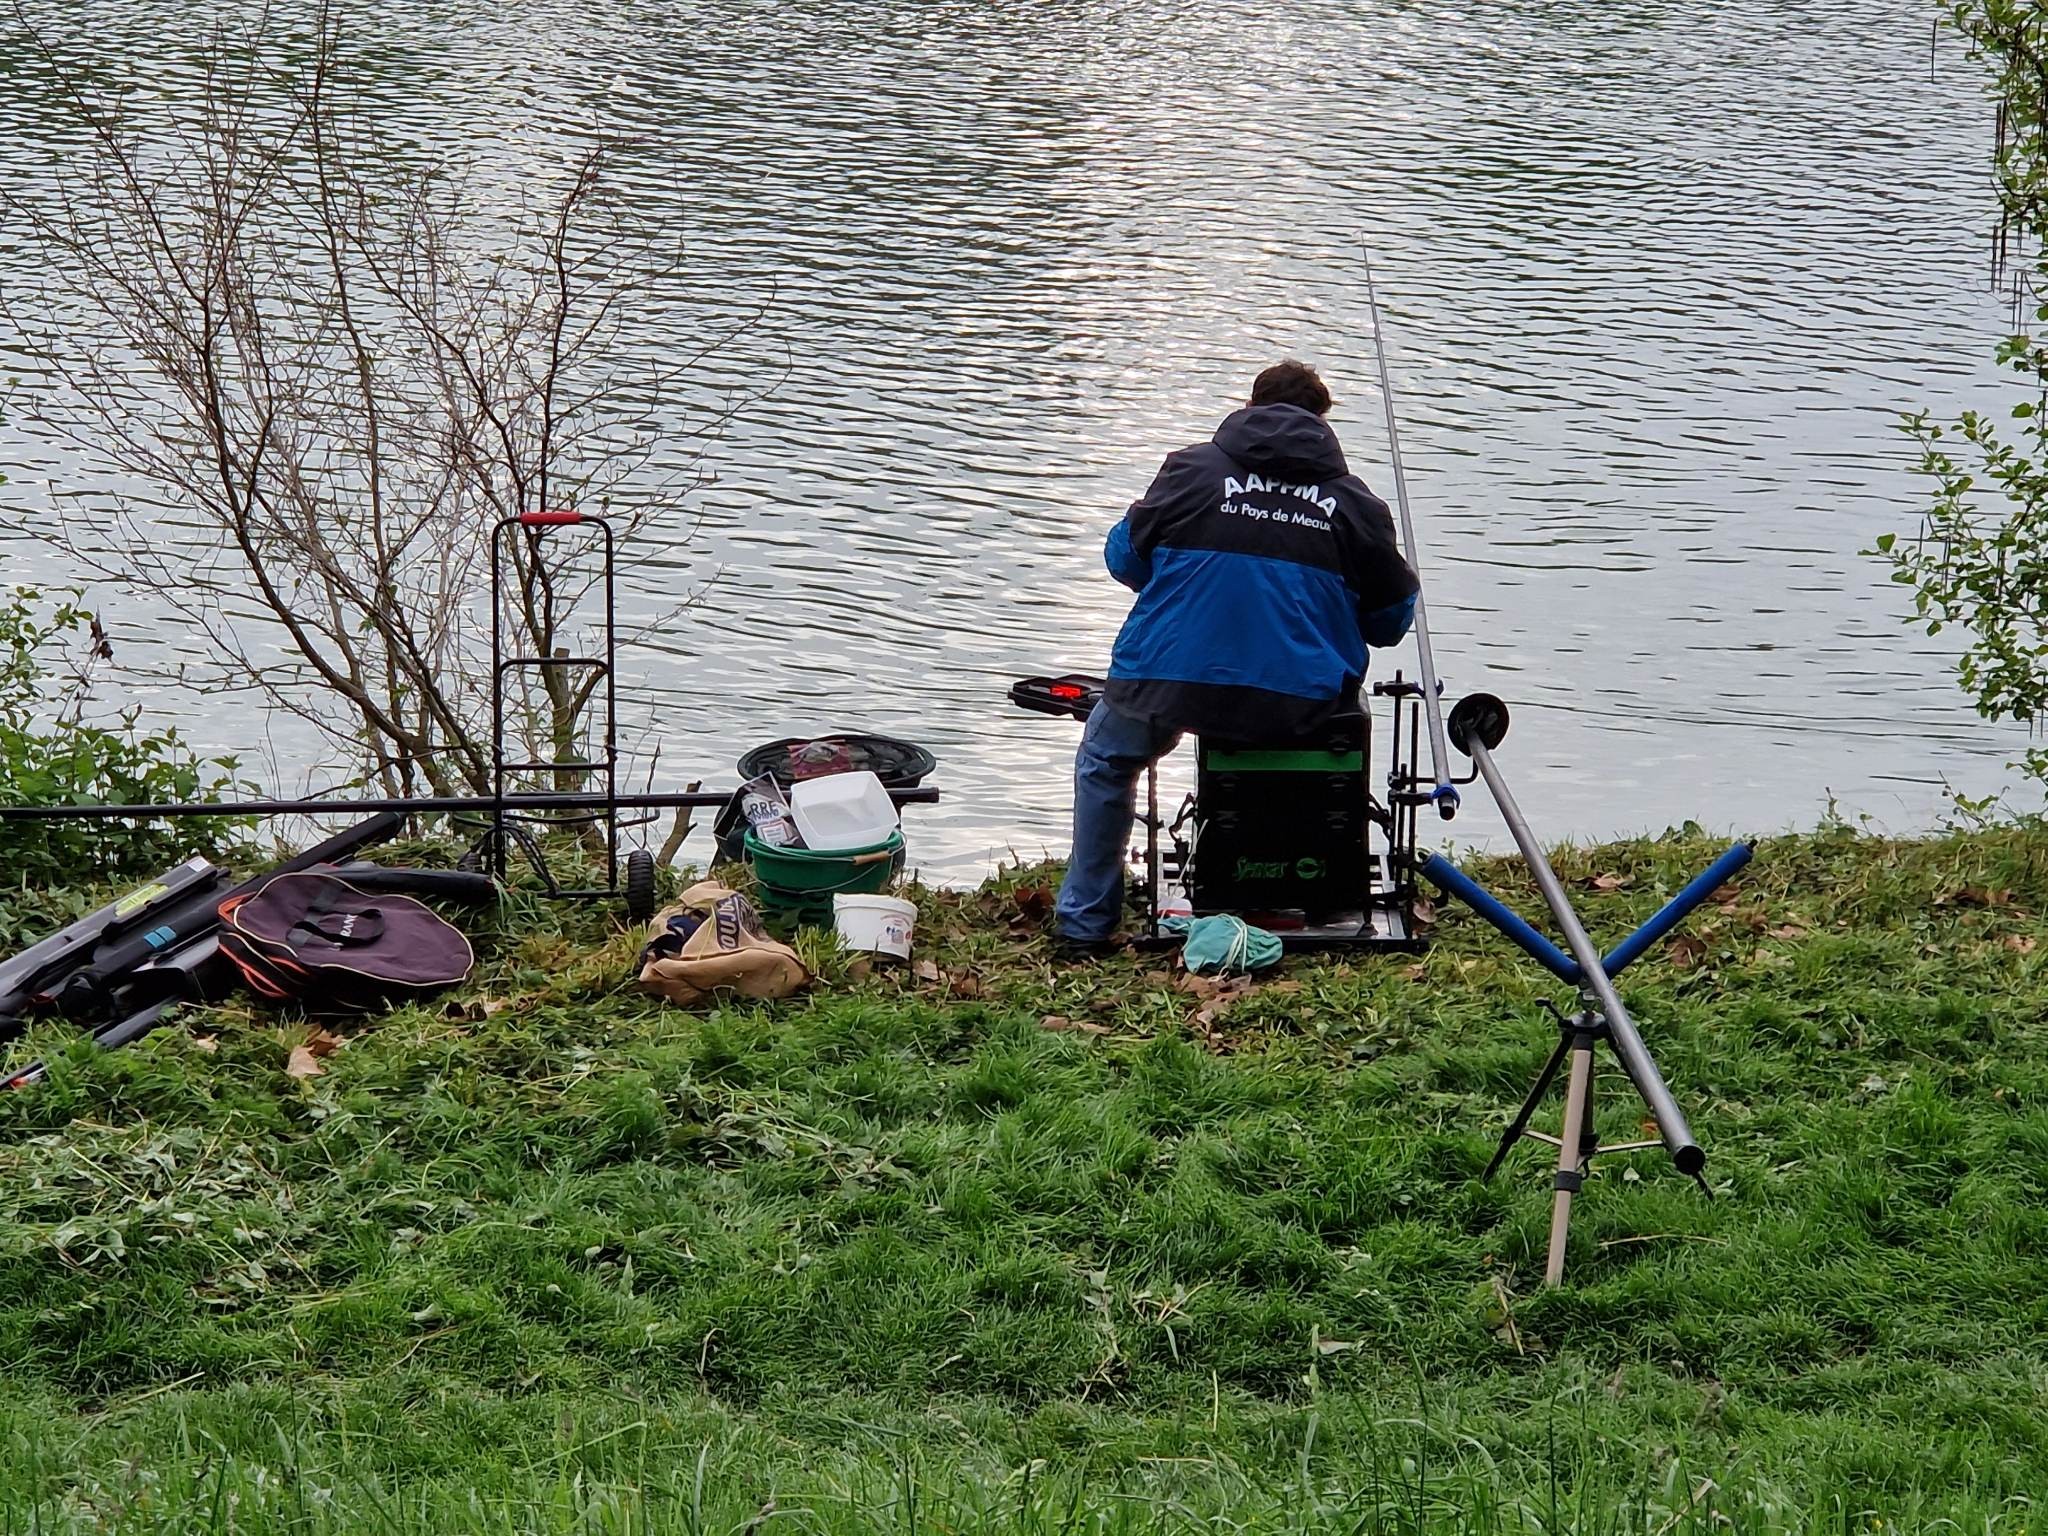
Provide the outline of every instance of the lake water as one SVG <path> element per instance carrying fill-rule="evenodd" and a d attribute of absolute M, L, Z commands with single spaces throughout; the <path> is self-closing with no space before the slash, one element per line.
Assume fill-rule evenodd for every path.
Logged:
<path fill-rule="evenodd" d="M 1026 672 L 1101 669 L 1128 598 L 1100 569 L 1101 536 L 1170 449 L 1206 436 L 1266 361 L 1299 354 L 1325 369 L 1353 467 L 1390 496 L 1360 252 L 1370 245 L 1383 298 L 1440 669 L 1450 690 L 1501 693 L 1518 721 L 1499 758 L 1541 834 L 1590 837 L 1696 820 L 1730 832 L 1813 824 L 1829 801 L 1902 829 L 1940 815 L 1944 781 L 1973 794 L 2001 786 L 2021 735 L 1979 723 L 1951 682 L 1948 649 L 1905 624 L 1906 600 L 1864 550 L 1885 529 L 1910 529 L 1922 496 L 1897 413 L 1997 399 L 1989 352 L 2006 316 L 1989 283 L 1988 114 L 1977 69 L 1920 5 L 1879 0 L 1485 4 L 971 3 L 534 3 L 455 8 L 369 0 L 349 11 L 353 36 L 373 38 L 378 99 L 423 140 L 471 144 L 540 176 L 592 132 L 636 135 L 629 192 L 689 242 L 691 290 L 634 318 L 654 343 L 680 349 L 759 304 L 765 318 L 708 365 L 705 389 L 774 381 L 707 449 L 717 482 L 691 497 L 692 541 L 629 564 L 634 612 L 697 593 L 687 619 L 628 658 L 629 742 L 661 730 L 663 777 L 724 780 L 745 745 L 792 733 L 855 724 L 915 738 L 939 753 L 945 805 L 917 813 L 914 845 L 927 872 L 968 879 L 997 857 L 1063 851 L 1073 727 L 1013 711 L 1003 690 Z M 193 79 L 199 32 L 188 7 L 117 1 L 39 11 L 53 31 L 89 24 L 112 68 L 173 96 Z M 48 372 L 12 345 L 0 363 L 22 380 L 0 432 L 11 520 L 50 495 L 115 491 L 39 438 L 32 403 Z M 44 81 L 9 36 L 0 177 L 53 177 Z M 202 740 L 264 752 L 287 787 L 315 755 L 301 732 L 157 692 L 144 695 Z M 14 579 L 67 575 L 43 550 L 0 544 Z M 163 643 L 151 613 L 115 608 L 116 642 Z M 1492 808 L 1478 803 L 1455 826 L 1461 842 L 1500 838 Z M 0 254 L 7 284 L 39 280 L 18 249 Z"/>

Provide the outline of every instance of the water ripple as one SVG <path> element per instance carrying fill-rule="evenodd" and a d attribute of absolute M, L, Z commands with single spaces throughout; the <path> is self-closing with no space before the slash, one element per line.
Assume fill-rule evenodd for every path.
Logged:
<path fill-rule="evenodd" d="M 357 84 L 414 141 L 477 146 L 480 204 L 507 200 L 596 132 L 628 136 L 625 193 L 688 240 L 690 286 L 632 318 L 646 355 L 679 354 L 766 304 L 768 318 L 708 361 L 684 406 L 650 406 L 671 470 L 704 445 L 716 480 L 629 560 L 630 612 L 646 620 L 681 595 L 697 602 L 632 654 L 623 682 L 634 742 L 661 736 L 664 771 L 716 778 L 753 741 L 854 722 L 923 740 L 943 757 L 947 804 L 918 818 L 920 862 L 951 877 L 1063 843 L 1069 729 L 1009 712 L 1002 687 L 1023 671 L 1101 667 L 1126 601 L 1099 568 L 1100 536 L 1170 448 L 1205 435 L 1262 362 L 1291 351 L 1327 368 L 1354 466 L 1388 489 L 1358 251 L 1371 241 L 1385 298 L 1442 667 L 1453 688 L 1495 687 L 1521 710 L 1510 753 L 1546 834 L 1601 834 L 1697 819 L 1746 830 L 1812 820 L 1829 795 L 1903 825 L 1932 816 L 1943 776 L 1974 790 L 1997 784 L 2019 738 L 1976 721 L 1950 682 L 1948 645 L 1908 626 L 1905 600 L 1861 550 L 1918 505 L 1897 412 L 1995 399 L 1989 350 L 2006 317 L 1985 283 L 1988 113 L 1959 47 L 1929 48 L 1925 8 L 1892 0 L 1733 0 L 1723 7 L 1516 0 L 1461 10 L 1399 3 L 986 3 L 516 0 L 483 10 L 379 0 L 357 8 Z M 110 0 L 91 9 L 96 57 L 138 93 L 189 94 L 202 59 L 188 7 Z M 11 179 L 61 176 L 47 81 L 13 48 L 0 57 L 0 164 Z M 0 431 L 18 502 L 115 492 L 15 406 Z M 26 393 L 55 387 L 47 363 L 0 334 L 0 360 Z M 708 446 L 690 435 L 709 409 L 779 379 Z M 14 234 L 0 232 L 0 281 L 36 281 Z M 9 544 L 11 571 L 61 578 L 41 551 Z M 186 727 L 243 746 L 226 708 Z M 116 629 L 141 641 L 157 616 L 127 609 Z M 282 760 L 305 746 L 277 725 Z"/>

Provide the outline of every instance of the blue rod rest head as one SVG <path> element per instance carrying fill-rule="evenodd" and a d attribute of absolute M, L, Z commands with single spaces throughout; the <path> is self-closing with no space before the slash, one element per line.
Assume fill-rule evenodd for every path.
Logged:
<path fill-rule="evenodd" d="M 1448 783 L 1437 785 L 1431 796 L 1432 802 L 1436 804 L 1441 818 L 1447 821 L 1454 818 L 1461 804 L 1461 798 L 1457 789 Z"/>

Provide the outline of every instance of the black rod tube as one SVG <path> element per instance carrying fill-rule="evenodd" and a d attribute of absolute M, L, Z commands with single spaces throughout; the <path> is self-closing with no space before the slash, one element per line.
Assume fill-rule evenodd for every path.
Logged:
<path fill-rule="evenodd" d="M 226 873 L 203 858 L 193 858 L 12 956 L 0 960 L 0 1013 L 12 1013 L 50 974 L 83 963 L 93 950 L 111 935 L 136 928 L 196 890 L 203 893 L 217 886 Z"/>
<path fill-rule="evenodd" d="M 1473 735 L 1464 743 L 1496 803 L 1582 973 L 1580 982 L 1603 1014 L 1617 1057 L 1656 1122 L 1673 1162 L 1684 1173 L 1698 1177 L 1706 1156 L 1693 1138 L 1687 1120 L 1671 1094 L 1602 964 L 1602 960 L 1569 902 L 1563 888 L 1483 742 Z"/>
<path fill-rule="evenodd" d="M 364 815 L 385 812 L 409 814 L 489 813 L 498 809 L 501 802 L 489 796 L 399 797 L 358 799 L 278 799 L 215 803 L 42 806 L 0 807 L 0 820 L 124 819 L 147 820 L 186 816 Z M 503 809 L 517 813 L 588 811 L 677 808 L 712 809 L 725 807 L 734 791 L 606 794 L 593 792 L 510 794 L 502 800 Z M 941 796 L 937 788 L 890 789 L 890 796 L 896 804 L 935 804 Z"/>

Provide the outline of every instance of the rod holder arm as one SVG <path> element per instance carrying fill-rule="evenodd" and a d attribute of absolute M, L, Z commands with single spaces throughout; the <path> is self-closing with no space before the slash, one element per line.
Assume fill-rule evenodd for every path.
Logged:
<path fill-rule="evenodd" d="M 1415 866 L 1417 873 L 1448 894 L 1460 900 L 1541 965 L 1568 984 L 1577 986 L 1581 973 L 1578 965 L 1556 947 L 1547 937 L 1440 854 L 1433 853 Z"/>
<path fill-rule="evenodd" d="M 1667 903 L 1604 957 L 1603 968 L 1609 977 L 1614 976 L 1645 953 L 1726 882 L 1751 862 L 1754 856 L 1754 843 L 1743 841 L 1732 846 L 1670 899 Z"/>
<path fill-rule="evenodd" d="M 1570 986 L 1581 987 L 1585 974 L 1577 961 L 1562 952 L 1547 937 L 1439 853 L 1415 863 L 1415 871 L 1448 895 L 1464 902 L 1532 958 Z M 1675 895 L 1647 921 L 1602 958 L 1601 967 L 1610 979 L 1638 960 L 1692 911 L 1754 859 L 1754 843 L 1743 842 L 1733 845 Z"/>

